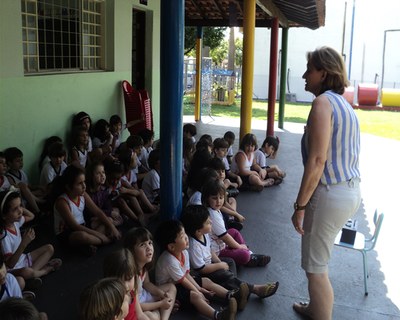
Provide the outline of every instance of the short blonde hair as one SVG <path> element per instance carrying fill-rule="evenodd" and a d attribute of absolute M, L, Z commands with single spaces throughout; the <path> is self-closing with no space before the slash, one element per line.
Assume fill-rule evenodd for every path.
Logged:
<path fill-rule="evenodd" d="M 79 311 L 80 319 L 85 320 L 109 320 L 121 314 L 121 308 L 123 304 L 126 293 L 126 288 L 124 284 L 120 279 L 114 278 L 104 278 L 85 288 L 81 294 L 80 298 Z"/>
<path fill-rule="evenodd" d="M 318 48 L 315 51 L 307 53 L 307 59 L 309 63 L 319 71 L 322 70 L 326 71 L 327 74 L 322 84 L 320 94 L 328 90 L 331 90 L 339 94 L 343 94 L 346 88 L 349 84 L 347 77 L 347 73 L 343 59 L 339 53 L 332 48 L 325 46 Z"/>

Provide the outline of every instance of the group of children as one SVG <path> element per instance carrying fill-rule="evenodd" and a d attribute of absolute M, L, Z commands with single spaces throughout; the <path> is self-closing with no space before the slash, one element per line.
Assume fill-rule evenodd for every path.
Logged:
<path fill-rule="evenodd" d="M 188 124 L 184 126 L 183 156 L 183 183 L 187 204 L 181 222 L 170 221 L 160 227 L 155 235 L 163 252 L 158 260 L 155 275 L 156 286 L 150 280 L 148 272 L 154 257 L 152 235 L 144 228 L 137 228 L 126 235 L 125 250 L 119 251 L 110 259 L 104 270 L 105 279 L 87 288 L 82 295 L 81 313 L 83 319 L 101 319 L 100 314 L 105 315 L 104 308 L 113 308 L 112 315 L 103 319 L 168 319 L 174 308 L 192 305 L 202 314 L 212 319 L 234 319 L 237 310 L 243 310 L 251 293 L 263 298 L 274 295 L 280 283 L 248 284 L 236 278 L 236 265 L 253 267 L 266 265 L 272 260 L 269 256 L 252 253 L 241 234 L 245 217 L 237 211 L 236 197 L 240 190 L 247 189 L 261 191 L 264 187 L 281 183 L 286 174 L 276 166 L 266 167 L 266 158 L 275 156 L 279 146 L 279 139 L 269 136 L 258 150 L 255 135 L 249 134 L 244 137 L 236 154 L 231 150 L 236 136 L 230 131 L 213 141 L 210 135 L 203 135 L 196 144 L 196 126 Z M 93 129 L 90 116 L 83 111 L 73 117 L 68 156 L 62 140 L 56 136 L 47 139 L 39 162 L 40 186 L 31 185 L 23 169 L 23 152 L 14 146 L 0 153 L 0 233 L 3 264 L 8 278 L 14 277 L 19 289 L 18 294 L 6 296 L 2 285 L 1 298 L 20 297 L 33 298 L 35 293 L 28 291 L 23 292 L 26 280 L 32 290 L 41 284 L 41 277 L 60 268 L 63 261 L 52 257 L 54 253 L 53 245 L 45 245 L 26 254 L 24 249 L 35 239 L 35 227 L 45 219 L 54 219 L 53 229 L 62 247 L 78 249 L 89 255 L 94 254 L 98 246 L 110 243 L 122 237 L 118 227 L 128 221 L 144 227 L 148 218 L 158 213 L 160 185 L 160 150 L 153 149 L 154 133 L 146 129 L 122 142 L 121 131 L 135 123 L 123 125 L 119 116 L 113 115 L 108 123 L 104 118 L 96 122 Z M 226 306 L 220 311 L 211 308 L 208 299 L 217 297 Z M 108 302 L 95 307 L 99 300 L 102 293 Z"/>

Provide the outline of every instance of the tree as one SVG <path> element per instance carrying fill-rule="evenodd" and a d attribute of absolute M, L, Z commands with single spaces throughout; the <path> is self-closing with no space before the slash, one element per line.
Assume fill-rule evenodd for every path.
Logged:
<path fill-rule="evenodd" d="M 219 46 L 225 37 L 225 33 L 226 27 L 203 27 L 203 46 L 209 46 L 211 50 Z M 190 55 L 191 51 L 195 48 L 196 43 L 197 31 L 197 27 L 185 27 L 185 46 L 184 44 L 185 51 L 185 55 Z"/>
<path fill-rule="evenodd" d="M 212 59 L 213 63 L 219 66 L 222 64 L 223 60 L 227 58 L 228 56 L 228 43 L 225 39 L 224 41 L 220 42 L 218 46 L 210 50 L 210 55 Z"/>
<path fill-rule="evenodd" d="M 243 39 L 241 38 L 236 38 L 235 41 L 235 62 L 236 66 L 242 67 L 243 49 Z"/>

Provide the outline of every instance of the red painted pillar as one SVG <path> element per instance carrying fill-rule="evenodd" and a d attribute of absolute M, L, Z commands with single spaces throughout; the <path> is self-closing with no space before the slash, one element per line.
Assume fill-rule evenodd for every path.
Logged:
<path fill-rule="evenodd" d="M 270 61 L 269 84 L 268 96 L 267 127 L 267 136 L 274 136 L 274 119 L 276 98 L 277 84 L 278 55 L 278 43 L 279 27 L 279 23 L 278 18 L 274 17 L 272 21 L 271 35 L 270 50 Z"/>

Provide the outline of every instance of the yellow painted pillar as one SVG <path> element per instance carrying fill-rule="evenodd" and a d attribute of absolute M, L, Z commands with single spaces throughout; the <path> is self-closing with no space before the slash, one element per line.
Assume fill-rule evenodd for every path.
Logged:
<path fill-rule="evenodd" d="M 240 139 L 247 133 L 251 132 L 252 106 L 253 86 L 254 64 L 254 48 L 255 24 L 256 0 L 245 0 L 244 3 L 243 40 L 243 55 L 242 78 L 241 107 L 240 132 Z"/>
<path fill-rule="evenodd" d="M 201 73 L 202 67 L 202 27 L 198 27 L 197 31 L 196 44 L 196 71 L 195 92 L 195 106 L 194 113 L 195 121 L 199 121 L 200 119 L 201 103 L 201 87 L 202 71 Z"/>

